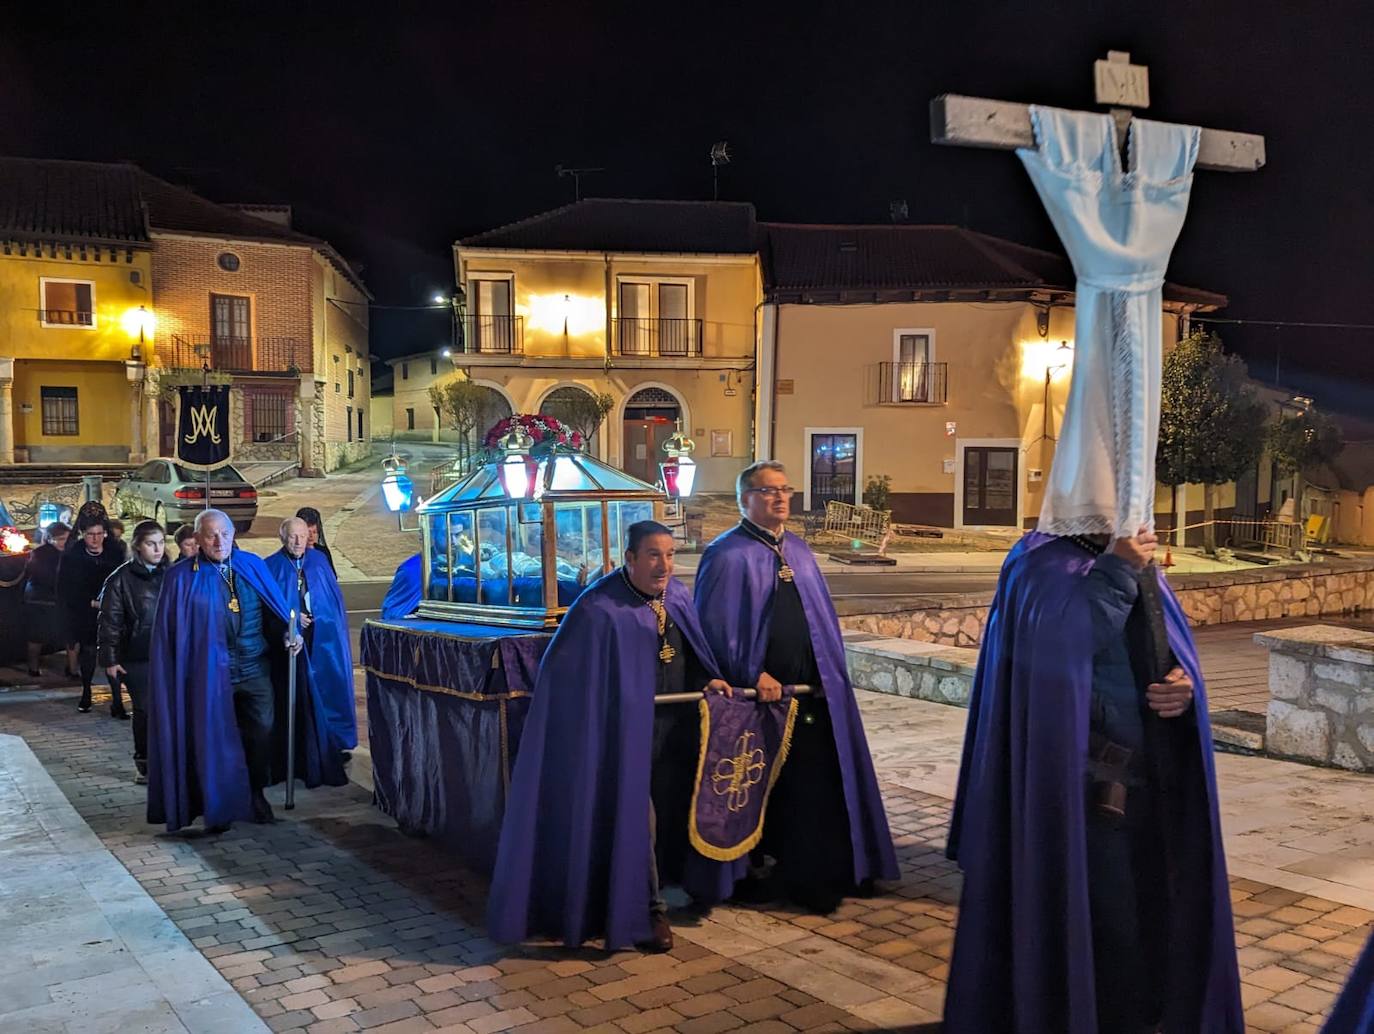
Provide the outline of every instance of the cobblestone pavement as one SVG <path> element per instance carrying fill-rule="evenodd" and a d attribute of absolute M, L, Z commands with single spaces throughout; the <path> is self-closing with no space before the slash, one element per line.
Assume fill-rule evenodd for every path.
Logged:
<path fill-rule="evenodd" d="M 915 1030 L 939 1018 L 960 878 L 942 854 L 949 801 L 887 780 L 884 791 L 904 877 L 896 887 L 873 899 L 848 901 L 829 918 L 769 909 L 721 908 L 696 925 L 678 925 L 678 947 L 666 956 L 533 946 L 513 950 L 491 943 L 481 933 L 485 886 L 425 841 L 404 838 L 358 787 L 299 793 L 297 810 L 272 827 L 242 825 L 222 837 L 164 835 L 142 822 L 143 790 L 130 782 L 128 724 L 74 712 L 74 695 L 54 694 L 8 700 L 0 693 L 0 731 L 23 736 L 86 822 L 187 935 L 275 1031 L 451 1031 L 484 1034 L 516 1028 L 532 1031 L 676 1031 Z M 1315 1034 L 1374 917 L 1367 911 L 1240 878 L 1232 881 L 1248 1018 L 1253 1031 Z"/>

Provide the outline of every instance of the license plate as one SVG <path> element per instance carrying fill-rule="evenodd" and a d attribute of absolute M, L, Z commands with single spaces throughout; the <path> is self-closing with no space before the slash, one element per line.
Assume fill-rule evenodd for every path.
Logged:
<path fill-rule="evenodd" d="M 239 498 L 237 491 L 233 490 L 211 490 L 211 499 L 235 499 Z"/>

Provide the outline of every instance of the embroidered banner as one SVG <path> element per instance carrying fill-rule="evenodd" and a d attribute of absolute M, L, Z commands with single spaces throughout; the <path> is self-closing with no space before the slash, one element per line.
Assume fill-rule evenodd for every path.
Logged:
<path fill-rule="evenodd" d="M 229 385 L 192 386 L 183 384 L 179 389 L 180 399 L 180 413 L 177 430 L 176 451 L 177 458 L 187 464 L 205 467 L 215 467 L 228 462 L 230 458 L 230 424 Z"/>
<path fill-rule="evenodd" d="M 767 705 L 708 693 L 699 704 L 701 720 L 701 748 L 690 816 L 689 837 L 692 845 L 701 855 L 721 862 L 737 859 L 752 849 L 761 839 L 768 797 L 784 765 L 789 750 L 797 706 L 795 697 Z"/>

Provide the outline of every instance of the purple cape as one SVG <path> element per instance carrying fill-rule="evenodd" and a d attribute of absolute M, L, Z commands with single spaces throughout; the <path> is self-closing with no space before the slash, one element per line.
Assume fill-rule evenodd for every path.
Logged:
<path fill-rule="evenodd" d="M 570 607 L 542 659 L 509 790 L 489 899 L 488 924 L 493 939 L 516 943 L 535 933 L 556 936 L 571 947 L 603 935 L 608 950 L 640 943 L 649 937 L 649 848 L 650 770 L 659 642 L 654 614 L 615 571 L 594 582 Z M 707 672 L 718 670 L 684 585 L 672 579 L 666 595 L 667 611 Z"/>
<path fill-rule="evenodd" d="M 896 880 L 899 876 L 895 852 L 855 696 L 849 679 L 839 625 L 824 579 L 808 546 L 794 534 L 785 533 L 782 546 L 807 614 L 810 636 L 834 733 L 847 809 L 856 883 L 872 878 Z M 704 631 L 725 677 L 733 686 L 754 687 L 763 668 L 778 567 L 776 554 L 738 527 L 717 537 L 704 551 L 695 582 L 695 596 Z M 722 900 L 747 870 L 747 857 L 720 866 L 711 883 L 704 882 L 701 862 L 689 858 L 689 887 L 696 896 L 705 901 Z"/>
<path fill-rule="evenodd" d="M 210 563 L 174 563 L 166 573 L 158 601 L 150 652 L 148 719 L 148 821 L 176 831 L 203 815 L 207 827 L 252 819 L 248 776 L 230 686 L 226 612 L 220 574 Z M 235 548 L 232 557 L 235 574 L 256 589 L 266 609 L 264 631 L 274 655 L 273 678 L 277 691 L 277 715 L 273 759 L 273 782 L 286 779 L 286 651 L 279 645 L 287 623 L 287 606 L 261 558 Z M 310 670 L 303 653 L 297 656 L 297 775 L 308 785 L 344 785 L 347 781 L 336 752 L 329 748 L 327 722 L 310 680 Z"/>
<path fill-rule="evenodd" d="M 419 553 L 401 562 L 394 575 L 393 580 L 380 606 L 382 620 L 390 620 L 407 617 L 416 611 L 422 598 L 422 561 Z"/>
<path fill-rule="evenodd" d="M 1374 936 L 1371 936 L 1360 959 L 1353 970 L 1340 997 L 1331 1012 L 1322 1034 L 1374 1034 Z"/>
<path fill-rule="evenodd" d="M 945 1034 L 1098 1034 L 1087 874 L 1085 787 L 1093 640 L 1088 598 L 1079 581 L 1092 568 L 1092 556 L 1066 540 L 1031 532 L 1012 549 L 1004 563 L 983 640 L 972 696 L 948 852 L 962 867 L 964 879 L 944 1015 Z M 1221 837 L 1206 696 L 1195 649 L 1182 609 L 1160 579 L 1170 647 L 1195 686 L 1196 760 L 1189 754 L 1165 835 L 1174 852 L 1177 871 L 1194 879 L 1179 881 L 1180 897 L 1198 903 L 1190 918 L 1196 938 L 1176 947 L 1196 983 L 1188 997 L 1197 1001 L 1198 1013 L 1164 1029 L 1244 1034 L 1228 885 Z"/>
<path fill-rule="evenodd" d="M 317 550 L 307 549 L 302 558 L 314 618 L 313 631 L 308 638 L 308 658 L 316 693 L 324 707 L 333 749 L 341 751 L 357 747 L 356 707 L 353 680 L 353 662 L 346 609 L 337 579 L 326 558 Z M 287 607 L 300 615 L 303 609 L 299 594 L 295 567 L 289 555 L 282 549 L 265 560 L 266 565 L 281 591 Z"/>

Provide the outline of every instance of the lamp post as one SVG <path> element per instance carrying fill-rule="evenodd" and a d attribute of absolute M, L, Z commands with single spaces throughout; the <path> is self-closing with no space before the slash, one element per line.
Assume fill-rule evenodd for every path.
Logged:
<path fill-rule="evenodd" d="M 1050 433 L 1051 425 L 1050 410 L 1051 402 L 1051 386 L 1053 375 L 1071 365 L 1073 348 L 1067 341 L 1063 340 L 1053 354 L 1050 362 L 1046 364 L 1044 392 L 1042 440 L 1056 440 Z"/>
<path fill-rule="evenodd" d="M 695 447 L 694 442 L 684 434 L 679 417 L 674 432 L 664 444 L 663 449 L 667 457 L 660 465 L 665 491 L 669 498 L 676 500 L 686 499 L 692 495 L 697 467 L 691 457 Z"/>
<path fill-rule="evenodd" d="M 131 388 L 130 463 L 140 463 L 144 461 L 147 455 L 143 399 L 143 384 L 147 368 L 146 357 L 147 340 L 156 329 L 156 317 L 144 304 L 125 312 L 123 321 L 126 332 L 137 339 L 131 348 L 130 358 L 125 361 L 126 377 Z"/>

